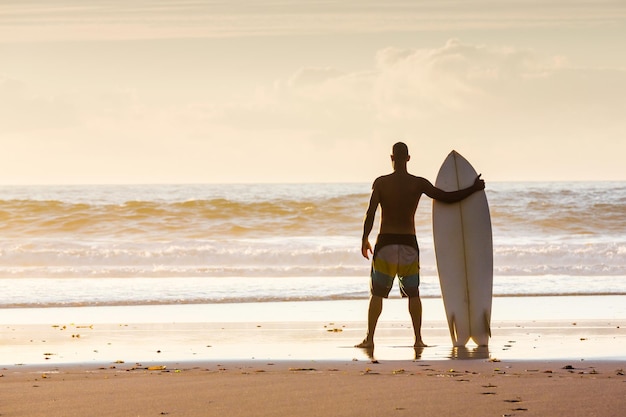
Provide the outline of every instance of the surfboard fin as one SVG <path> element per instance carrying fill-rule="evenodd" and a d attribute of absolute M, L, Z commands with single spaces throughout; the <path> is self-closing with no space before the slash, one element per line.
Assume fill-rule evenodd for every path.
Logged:
<path fill-rule="evenodd" d="M 457 329 L 456 317 L 453 315 L 449 318 L 448 323 L 449 321 L 449 326 L 452 342 L 454 347 L 464 347 L 467 342 L 468 338 L 467 337 L 463 340 L 459 339 L 460 336 Z"/>
<path fill-rule="evenodd" d="M 458 345 L 457 344 L 457 336 L 456 325 L 455 316 L 453 315 L 448 318 L 448 320 L 450 333 L 453 345 L 454 346 Z"/>
<path fill-rule="evenodd" d="M 490 315 L 488 311 L 484 311 L 482 319 L 483 319 L 483 327 L 478 335 L 472 335 L 472 339 L 476 342 L 478 346 L 486 347 L 489 343 L 489 339 L 491 338 L 490 319 Z"/>
<path fill-rule="evenodd" d="M 489 312 L 485 311 L 484 314 L 484 320 L 485 328 L 489 337 L 490 339 L 491 337 L 490 320 L 490 316 Z"/>

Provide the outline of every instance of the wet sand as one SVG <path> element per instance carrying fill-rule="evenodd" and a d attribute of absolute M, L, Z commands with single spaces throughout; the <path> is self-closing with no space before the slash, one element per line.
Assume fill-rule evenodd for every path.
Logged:
<path fill-rule="evenodd" d="M 387 300 L 375 339 L 377 347 L 371 352 L 352 347 L 364 337 L 366 301 L 345 301 L 222 305 L 140 306 L 0 310 L 0 416 L 86 415 L 181 416 L 230 415 L 316 415 L 401 415 L 528 416 L 533 415 L 574 416 L 621 416 L 626 405 L 626 325 L 624 296 L 494 298 L 493 336 L 488 349 L 470 345 L 465 349 L 453 349 L 442 313 L 441 299 L 425 299 L 423 335 L 429 347 L 415 351 L 412 347 L 412 333 L 404 300 Z"/>
<path fill-rule="evenodd" d="M 121 360 L 128 362 L 243 360 L 370 360 L 366 351 L 352 347 L 364 338 L 366 327 L 367 300 L 352 301 L 286 302 L 278 303 L 49 308 L 13 309 L 0 309 L 0 365 L 26 364 L 109 363 Z M 579 297 L 507 297 L 494 299 L 492 322 L 492 337 L 488 350 L 470 345 L 464 351 L 452 348 L 441 299 L 424 299 L 423 338 L 429 347 L 417 353 L 412 349 L 413 337 L 405 300 L 397 299 L 386 300 L 376 333 L 374 358 L 381 360 L 432 360 L 473 357 L 518 360 L 626 360 L 626 296 L 583 296 Z"/>

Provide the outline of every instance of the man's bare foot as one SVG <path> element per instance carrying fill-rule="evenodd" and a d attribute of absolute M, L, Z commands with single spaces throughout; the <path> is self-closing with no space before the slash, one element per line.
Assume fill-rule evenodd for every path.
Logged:
<path fill-rule="evenodd" d="M 373 341 L 365 339 L 359 344 L 355 345 L 355 347 L 360 348 L 366 348 L 366 349 L 375 347 Z"/>
<path fill-rule="evenodd" d="M 421 339 L 414 344 L 414 348 L 421 348 L 428 347 Z"/>

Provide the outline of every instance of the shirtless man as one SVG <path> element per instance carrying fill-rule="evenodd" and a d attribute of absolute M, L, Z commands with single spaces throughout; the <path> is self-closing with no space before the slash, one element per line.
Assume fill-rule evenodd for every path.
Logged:
<path fill-rule="evenodd" d="M 368 312 L 368 326 L 366 338 L 355 347 L 374 349 L 374 334 L 378 319 L 382 311 L 383 298 L 387 298 L 397 274 L 402 295 L 408 297 L 409 310 L 415 335 L 415 348 L 426 347 L 421 336 L 422 306 L 419 294 L 419 251 L 415 234 L 415 215 L 421 195 L 425 194 L 430 198 L 447 203 L 458 202 L 475 192 L 485 188 L 484 181 L 478 176 L 472 186 L 459 191 L 447 192 L 437 188 L 424 178 L 411 175 L 407 170 L 407 163 L 410 158 L 407 145 L 401 142 L 393 145 L 391 159 L 394 172 L 377 178 L 373 183 L 371 196 L 364 222 L 361 252 L 367 260 L 372 253 L 371 283 L 370 281 L 371 294 Z M 379 235 L 373 252 L 369 240 L 369 235 L 373 227 L 375 214 L 379 205 L 381 206 L 381 219 Z"/>

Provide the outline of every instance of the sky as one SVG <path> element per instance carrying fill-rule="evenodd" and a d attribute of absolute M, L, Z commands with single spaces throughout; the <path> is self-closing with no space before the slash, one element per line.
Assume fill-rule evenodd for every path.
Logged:
<path fill-rule="evenodd" d="M 433 181 L 446 155 L 454 149 L 467 158 L 487 181 L 547 181 L 626 180 L 626 2 L 622 0 L 386 0 L 313 1 L 309 0 L 0 0 L 0 184 L 335 182 L 368 182 L 391 170 L 389 155 L 392 144 L 400 140 L 408 144 L 411 155 L 409 171 Z"/>

